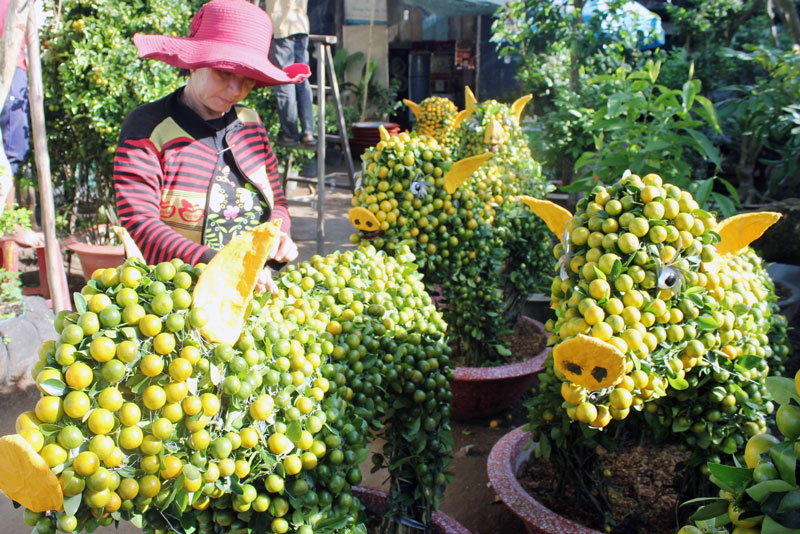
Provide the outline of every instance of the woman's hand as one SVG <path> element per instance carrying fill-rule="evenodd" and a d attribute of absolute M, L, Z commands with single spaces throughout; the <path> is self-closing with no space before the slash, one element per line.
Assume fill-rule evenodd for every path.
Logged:
<path fill-rule="evenodd" d="M 281 231 L 279 234 L 279 239 L 277 245 L 273 249 L 268 259 L 274 260 L 283 263 L 294 261 L 299 255 L 298 249 L 295 243 L 287 233 Z"/>
<path fill-rule="evenodd" d="M 278 240 L 269 255 L 267 260 L 274 260 L 283 263 L 292 261 L 297 258 L 299 253 L 296 245 L 289 235 L 281 231 Z M 278 287 L 272 277 L 271 269 L 265 267 L 260 273 L 256 282 L 255 291 L 256 294 L 261 294 L 268 290 L 275 295 L 278 291 Z"/>
<path fill-rule="evenodd" d="M 265 267 L 259 274 L 256 283 L 254 291 L 255 294 L 262 294 L 268 290 L 273 294 L 277 294 L 278 288 L 272 277 L 271 269 Z"/>

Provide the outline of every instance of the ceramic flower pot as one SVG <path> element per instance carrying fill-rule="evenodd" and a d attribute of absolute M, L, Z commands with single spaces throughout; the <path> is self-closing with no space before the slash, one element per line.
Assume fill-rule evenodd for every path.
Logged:
<path fill-rule="evenodd" d="M 395 123 L 375 121 L 373 122 L 356 122 L 351 126 L 352 136 L 349 142 L 351 151 L 351 156 L 357 159 L 368 148 L 376 145 L 380 140 L 379 126 L 383 125 L 390 135 L 394 135 L 400 132 L 399 125 Z"/>
<path fill-rule="evenodd" d="M 87 242 L 89 231 L 71 236 L 62 241 L 62 245 L 77 254 L 81 263 L 83 275 L 87 282 L 91 279 L 92 273 L 99 268 L 117 267 L 125 261 L 125 248 L 121 245 L 97 245 Z M 94 230 L 104 232 L 104 225 L 100 225 Z"/>
<path fill-rule="evenodd" d="M 484 417 L 501 411 L 507 408 L 531 388 L 537 374 L 543 370 L 543 363 L 550 349 L 545 347 L 539 354 L 525 361 L 492 367 L 455 367 L 455 378 L 451 384 L 452 399 L 451 408 L 451 419 L 460 420 Z M 531 322 L 540 332 L 544 333 L 544 325 L 530 317 L 522 316 L 521 320 Z"/>
<path fill-rule="evenodd" d="M 366 507 L 368 511 L 376 513 L 384 513 L 388 508 L 388 492 L 378 488 L 363 486 L 357 486 L 352 488 L 352 494 L 359 499 L 362 504 Z M 433 516 L 433 534 L 470 534 L 470 531 L 464 527 L 454 519 L 440 511 L 436 511 Z"/>
<path fill-rule="evenodd" d="M 599 532 L 574 522 L 548 509 L 531 496 L 518 482 L 517 476 L 520 466 L 528 459 L 535 449 L 535 442 L 525 450 L 525 446 L 531 441 L 531 435 L 520 427 L 503 436 L 493 447 L 489 455 L 487 463 L 488 476 L 494 490 L 507 507 L 524 522 L 529 533 L 534 534 L 602 534 Z"/>

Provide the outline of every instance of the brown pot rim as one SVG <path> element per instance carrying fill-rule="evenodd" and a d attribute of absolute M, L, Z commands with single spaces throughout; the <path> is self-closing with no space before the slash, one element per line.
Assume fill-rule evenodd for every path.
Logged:
<path fill-rule="evenodd" d="M 519 427 L 504 435 L 491 449 L 487 462 L 488 477 L 495 492 L 511 511 L 525 522 L 531 532 L 546 534 L 602 534 L 601 532 L 576 523 L 548 509 L 531 496 L 521 485 L 517 479 L 517 472 L 522 463 L 528 459 L 538 444 L 531 441 L 531 434 Z M 529 448 L 525 448 L 530 443 Z"/>
<path fill-rule="evenodd" d="M 469 530 L 462 525 L 455 519 L 441 511 L 437 510 L 433 515 L 432 522 L 437 531 L 447 534 L 471 534 Z M 388 506 L 388 491 L 378 488 L 370 486 L 356 486 L 352 488 L 353 495 L 358 498 L 362 497 L 368 497 L 387 504 L 383 508 L 377 511 L 384 512 Z"/>
<path fill-rule="evenodd" d="M 89 230 L 71 235 L 61 241 L 62 246 L 76 253 L 87 253 L 120 254 L 124 254 L 125 250 L 123 245 L 103 245 L 89 244 L 81 240 Z M 105 229 L 105 223 L 91 227 L 97 229 Z"/>
<path fill-rule="evenodd" d="M 490 367 L 475 367 L 457 366 L 455 369 L 455 381 L 460 382 L 502 380 L 511 378 L 515 378 L 540 372 L 542 371 L 544 361 L 552 348 L 546 346 L 541 352 L 527 360 L 520 362 L 498 366 Z M 545 332 L 544 325 L 540 322 L 530 317 L 522 315 L 520 319 L 530 322 L 541 332 Z"/>

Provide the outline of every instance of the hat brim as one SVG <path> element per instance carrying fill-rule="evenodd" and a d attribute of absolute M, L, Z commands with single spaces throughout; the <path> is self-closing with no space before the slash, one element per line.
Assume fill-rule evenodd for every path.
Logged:
<path fill-rule="evenodd" d="M 225 42 L 158 35 L 135 34 L 133 39 L 138 49 L 140 57 L 156 59 L 181 69 L 214 68 L 243 75 L 256 81 L 256 86 L 270 86 L 301 83 L 311 75 L 309 66 L 301 63 L 296 63 L 281 69 L 272 64 L 267 57 L 251 49 Z"/>

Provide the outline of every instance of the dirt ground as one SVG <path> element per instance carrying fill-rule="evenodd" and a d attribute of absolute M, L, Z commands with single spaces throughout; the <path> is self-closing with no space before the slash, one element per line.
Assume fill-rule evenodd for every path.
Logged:
<path fill-rule="evenodd" d="M 486 465 L 488 455 L 493 445 L 506 433 L 524 423 L 524 411 L 520 401 L 511 410 L 488 418 L 467 422 L 453 422 L 454 457 L 448 469 L 455 475 L 447 490 L 441 509 L 457 520 L 474 534 L 522 534 L 525 530 L 523 523 L 498 500 L 488 481 Z M 325 212 L 325 243 L 323 253 L 354 247 L 348 240 L 352 229 L 345 215 L 350 206 L 350 194 L 343 190 L 329 191 Z M 29 377 L 25 377 L 0 391 L 0 435 L 13 433 L 15 419 L 19 413 L 33 408 L 40 395 Z M 300 250 L 300 262 L 318 252 L 316 238 L 317 212 L 314 206 L 294 204 L 290 207 L 293 223 L 292 234 Z M 0 534 L 28 534 L 32 529 L 23 523 L 21 511 L 13 508 L 11 501 L 0 493 Z M 36 265 L 23 251 L 21 271 L 31 271 L 22 278 L 26 285 L 36 285 Z M 365 485 L 380 486 L 385 483 L 385 473 L 368 474 L 372 463 L 368 459 L 362 469 Z M 121 534 L 134 534 L 142 532 L 126 522 L 117 529 L 112 527 L 100 528 L 96 532 L 106 534 L 117 532 Z M 70 284 L 73 291 L 79 290 L 81 285 L 79 261 L 75 258 L 71 266 Z M 309 193 L 304 186 L 289 192 L 289 198 L 298 198 Z M 490 427 L 492 419 L 499 423 L 494 429 Z"/>

